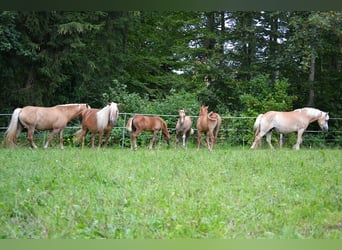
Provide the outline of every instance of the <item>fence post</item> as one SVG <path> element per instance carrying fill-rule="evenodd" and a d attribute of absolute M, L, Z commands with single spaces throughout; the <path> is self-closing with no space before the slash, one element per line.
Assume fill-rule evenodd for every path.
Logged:
<path fill-rule="evenodd" d="M 43 134 L 44 134 L 43 137 L 43 145 L 45 145 L 46 137 L 46 135 L 47 131 L 45 130 Z"/>
<path fill-rule="evenodd" d="M 124 144 L 125 134 L 126 129 L 125 128 L 126 122 L 126 118 L 127 114 L 125 112 L 124 117 L 124 123 L 122 129 L 122 148 L 124 148 Z"/>
<path fill-rule="evenodd" d="M 280 133 L 279 138 L 279 147 L 282 148 L 283 146 L 283 135 L 284 134 Z"/>

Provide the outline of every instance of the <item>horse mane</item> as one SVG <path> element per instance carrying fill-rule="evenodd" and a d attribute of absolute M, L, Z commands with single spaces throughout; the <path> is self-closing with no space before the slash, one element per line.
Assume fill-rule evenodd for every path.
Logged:
<path fill-rule="evenodd" d="M 105 107 L 98 111 L 96 115 L 97 119 L 97 126 L 99 130 L 102 130 L 106 128 L 108 124 L 108 115 L 110 110 L 110 106 L 106 105 Z"/>
<path fill-rule="evenodd" d="M 305 112 L 308 116 L 315 117 L 319 117 L 323 114 L 321 113 L 326 113 L 318 109 L 309 107 L 305 107 L 300 109 L 296 109 L 293 111 L 298 112 Z"/>

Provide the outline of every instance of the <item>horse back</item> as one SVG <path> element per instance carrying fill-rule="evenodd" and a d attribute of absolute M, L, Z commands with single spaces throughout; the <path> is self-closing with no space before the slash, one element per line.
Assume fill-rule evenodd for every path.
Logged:
<path fill-rule="evenodd" d="M 301 128 L 305 128 L 309 125 L 308 121 L 305 116 L 304 116 L 299 112 L 294 111 L 286 112 L 272 111 L 268 111 L 270 112 L 265 113 L 262 117 L 260 125 L 262 130 L 267 131 L 271 129 L 275 129 L 277 131 L 281 133 L 287 133 L 296 131 Z"/>

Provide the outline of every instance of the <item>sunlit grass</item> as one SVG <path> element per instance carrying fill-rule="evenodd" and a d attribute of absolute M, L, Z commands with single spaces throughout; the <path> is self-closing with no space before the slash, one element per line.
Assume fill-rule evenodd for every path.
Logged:
<path fill-rule="evenodd" d="M 210 154 L 205 148 L 184 150 L 161 147 L 151 151 L 140 148 L 135 152 L 128 149 L 106 149 L 96 150 L 73 148 L 62 150 L 55 148 L 33 150 L 27 149 L 0 149 L 0 196 L 0 237 L 5 238 L 136 238 L 162 239 L 175 238 L 287 238 L 342 238 L 342 205 L 341 198 L 342 156 L 340 150 L 254 150 L 230 148 L 224 149 L 218 147 Z"/>

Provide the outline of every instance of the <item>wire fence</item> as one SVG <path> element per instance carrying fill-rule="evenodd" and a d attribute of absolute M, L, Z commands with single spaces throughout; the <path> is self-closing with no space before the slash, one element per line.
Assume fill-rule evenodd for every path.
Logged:
<path fill-rule="evenodd" d="M 253 125 L 256 117 L 249 117 L 227 116 L 222 118 L 222 123 L 218 138 L 217 145 L 250 147 L 254 138 Z M 323 133 L 319 128 L 317 123 L 310 124 L 303 136 L 303 140 L 302 147 L 327 147 L 342 148 L 342 118 L 330 118 L 329 123 L 329 131 Z M 120 113 L 118 121 L 112 131 L 108 146 L 123 148 L 130 147 L 130 134 L 126 129 L 126 124 L 129 118 L 136 114 L 134 113 Z M 75 132 L 81 128 L 81 118 L 76 118 L 70 122 L 64 131 L 64 144 L 67 146 L 78 146 L 75 139 Z M 149 116 L 158 116 L 163 118 L 166 122 L 172 138 L 175 138 L 175 129 L 178 118 L 178 115 L 166 114 L 143 114 Z M 275 133 L 272 137 L 272 143 L 278 144 L 281 142 L 284 147 L 289 147 L 295 143 L 297 134 L 293 133 L 282 136 Z M 0 114 L 0 133 L 3 139 L 4 134 L 10 121 L 11 114 Z M 149 144 L 152 136 L 150 132 L 144 132 L 137 138 L 139 146 L 144 146 Z M 49 131 L 36 131 L 34 135 L 34 140 L 43 145 L 47 138 Z M 193 121 L 193 128 L 195 132 L 190 138 L 189 144 L 197 145 L 197 136 L 196 123 L 199 116 L 190 116 Z M 18 140 L 20 145 L 28 145 L 25 131 L 22 132 Z M 158 144 L 166 143 L 160 134 Z M 90 143 L 90 133 L 88 133 L 86 139 L 88 147 Z M 53 143 L 57 145 L 56 137 Z M 204 142 L 204 134 L 202 137 Z"/>

